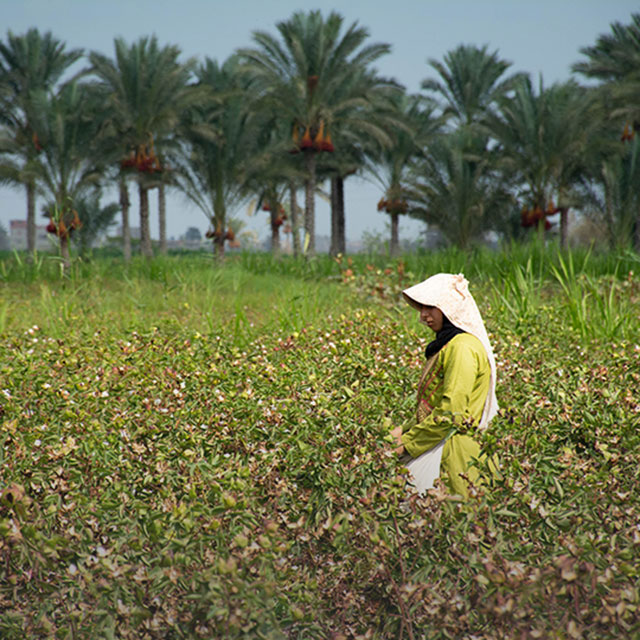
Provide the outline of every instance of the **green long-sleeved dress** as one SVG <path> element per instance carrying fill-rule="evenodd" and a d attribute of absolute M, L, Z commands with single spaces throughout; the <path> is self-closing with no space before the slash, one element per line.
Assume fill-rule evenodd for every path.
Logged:
<path fill-rule="evenodd" d="M 491 371 L 485 349 L 476 337 L 468 333 L 460 333 L 453 338 L 435 355 L 435 361 L 426 368 L 418 387 L 417 422 L 403 429 L 402 442 L 408 454 L 414 459 L 436 446 L 456 428 L 479 424 L 490 388 Z M 467 483 L 459 474 L 464 473 L 472 482 L 477 482 L 479 474 L 476 468 L 470 465 L 472 460 L 480 458 L 480 446 L 471 436 L 460 433 L 455 433 L 446 440 L 442 454 L 441 469 L 445 472 L 444 478 L 452 492 L 467 497 Z"/>

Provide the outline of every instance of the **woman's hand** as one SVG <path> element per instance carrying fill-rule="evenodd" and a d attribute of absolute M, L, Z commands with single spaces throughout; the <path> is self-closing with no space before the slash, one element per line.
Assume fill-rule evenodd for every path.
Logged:
<path fill-rule="evenodd" d="M 391 435 L 393 438 L 397 446 L 393 450 L 395 454 L 401 455 L 405 453 L 404 446 L 401 439 L 402 435 L 402 428 L 403 427 L 399 426 L 391 431 Z"/>

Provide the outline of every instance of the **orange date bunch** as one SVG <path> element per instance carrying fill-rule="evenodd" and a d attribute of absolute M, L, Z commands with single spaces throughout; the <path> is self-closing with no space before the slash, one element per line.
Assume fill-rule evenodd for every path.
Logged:
<path fill-rule="evenodd" d="M 162 167 L 155 153 L 153 139 L 151 135 L 149 144 L 141 144 L 135 150 L 131 150 L 128 156 L 121 161 L 121 168 L 126 169 L 135 169 L 139 172 L 144 173 L 162 172 Z"/>
<path fill-rule="evenodd" d="M 531 209 L 526 207 L 521 210 L 521 227 L 535 227 L 543 220 L 545 230 L 549 230 L 553 225 L 547 218 L 560 212 L 561 208 L 554 205 L 553 201 L 550 200 L 546 209 L 542 209 L 538 203 Z"/>
<path fill-rule="evenodd" d="M 398 198 L 391 198 L 387 199 L 383 198 L 377 203 L 377 211 L 385 211 L 390 214 L 405 214 L 408 210 L 408 204 L 406 200 Z"/>
<path fill-rule="evenodd" d="M 79 218 L 78 214 L 76 210 L 68 209 L 56 216 L 50 214 L 50 221 L 46 228 L 46 231 L 61 238 L 69 238 L 73 232 L 73 231 L 82 227 L 82 223 Z"/>
<path fill-rule="evenodd" d="M 629 142 L 633 140 L 637 131 L 640 131 L 640 122 L 634 120 L 633 124 L 631 125 L 627 122 L 625 122 L 623 132 L 620 138 L 621 142 Z"/>
<path fill-rule="evenodd" d="M 276 208 L 278 212 L 278 215 L 272 218 L 271 223 L 272 229 L 276 230 L 287 220 L 287 216 L 284 208 L 281 204 Z M 271 212 L 272 208 L 269 202 L 265 200 L 261 207 L 263 211 Z"/>
<path fill-rule="evenodd" d="M 212 239 L 218 244 L 222 244 L 226 241 L 229 241 L 229 246 L 233 248 L 240 248 L 240 243 L 237 239 L 234 231 L 229 227 L 225 232 L 221 226 L 218 223 L 214 229 L 210 228 L 205 234 L 205 238 Z"/>
<path fill-rule="evenodd" d="M 334 152 L 334 147 L 330 134 L 325 126 L 325 122 L 321 120 L 317 127 L 309 126 L 305 127 L 296 122 L 293 126 L 292 136 L 293 146 L 290 150 L 290 153 L 309 152 L 313 151 L 318 152 Z"/>

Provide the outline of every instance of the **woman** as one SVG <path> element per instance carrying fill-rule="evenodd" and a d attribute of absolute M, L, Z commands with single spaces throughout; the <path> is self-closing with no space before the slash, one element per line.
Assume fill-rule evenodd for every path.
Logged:
<path fill-rule="evenodd" d="M 464 276 L 440 273 L 402 292 L 405 300 L 420 313 L 420 320 L 435 332 L 436 337 L 426 348 L 426 365 L 418 386 L 417 421 L 404 428 L 398 427 L 392 431 L 399 454 L 407 454 L 410 458 L 407 464 L 414 485 L 421 494 L 431 487 L 443 468 L 447 475 L 446 480 L 453 493 L 466 497 L 468 493 L 467 481 L 476 482 L 480 473 L 471 463 L 481 457 L 479 444 L 463 431 L 472 428 L 484 429 L 497 412 L 498 406 L 495 394 L 496 371 L 494 355 L 480 314 Z"/>

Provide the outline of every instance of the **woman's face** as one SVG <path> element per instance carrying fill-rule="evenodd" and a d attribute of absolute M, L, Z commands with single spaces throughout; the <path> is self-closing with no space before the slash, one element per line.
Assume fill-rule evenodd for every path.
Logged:
<path fill-rule="evenodd" d="M 442 329 L 443 323 L 443 314 L 437 307 L 424 305 L 420 309 L 420 321 L 428 325 L 436 333 Z"/>

